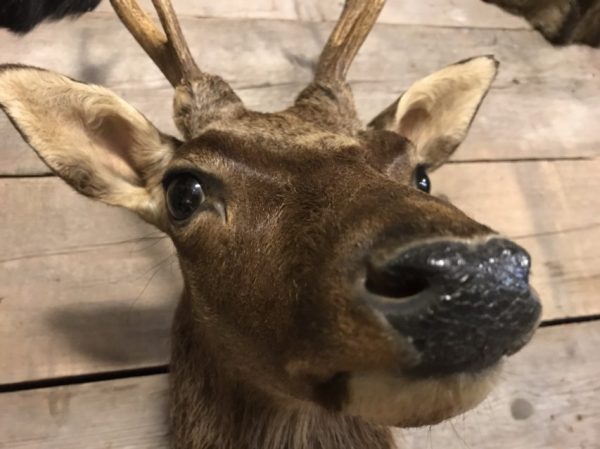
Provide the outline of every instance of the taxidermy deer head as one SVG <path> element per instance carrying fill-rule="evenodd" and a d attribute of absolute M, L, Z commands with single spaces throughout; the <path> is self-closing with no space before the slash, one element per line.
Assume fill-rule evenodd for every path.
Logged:
<path fill-rule="evenodd" d="M 287 110 L 270 114 L 248 110 L 224 79 L 202 72 L 195 64 L 168 0 L 153 0 L 165 33 L 131 0 L 111 0 L 122 21 L 175 88 L 174 119 L 184 139 L 163 135 L 140 113 L 110 91 L 37 68 L 10 65 L 0 67 L 0 104 L 18 130 L 49 167 L 78 192 L 108 204 L 128 208 L 167 234 L 176 246 L 185 287 L 175 322 L 172 369 L 172 427 L 175 448 L 381 448 L 393 445 L 386 426 L 415 426 L 436 423 L 473 407 L 488 394 L 502 360 L 520 349 L 530 339 L 540 314 L 540 305 L 528 282 L 530 258 L 522 248 L 473 220 L 447 202 L 429 195 L 428 173 L 444 163 L 464 139 L 475 114 L 495 76 L 498 63 L 489 55 L 456 63 L 417 82 L 365 127 L 359 122 L 346 76 L 351 63 L 374 23 L 385 1 L 349 0 L 316 65 L 315 77 Z"/>

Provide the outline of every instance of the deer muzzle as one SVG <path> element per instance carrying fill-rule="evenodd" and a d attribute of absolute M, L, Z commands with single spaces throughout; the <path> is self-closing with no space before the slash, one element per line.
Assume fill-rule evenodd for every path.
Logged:
<path fill-rule="evenodd" d="M 359 295 L 374 309 L 384 316 L 394 330 L 411 343 L 419 355 L 419 361 L 408 373 L 417 376 L 443 376 L 451 374 L 481 371 L 496 364 L 500 359 L 519 350 L 531 337 L 540 317 L 541 305 L 535 293 L 529 285 L 530 257 L 524 249 L 509 240 L 496 237 L 478 242 L 440 240 L 412 245 L 407 249 L 370 263 L 367 272 L 366 281 Z"/>

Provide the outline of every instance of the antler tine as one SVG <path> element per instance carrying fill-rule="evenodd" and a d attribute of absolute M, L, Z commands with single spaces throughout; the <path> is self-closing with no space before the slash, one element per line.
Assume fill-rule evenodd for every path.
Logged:
<path fill-rule="evenodd" d="M 166 34 L 159 29 L 148 15 L 139 5 L 136 0 L 110 0 L 113 8 L 125 26 L 154 62 L 173 86 L 177 87 L 192 76 L 200 73 L 193 59 L 183 36 L 172 6 L 168 0 L 152 0 Z"/>
<path fill-rule="evenodd" d="M 196 136 L 213 120 L 238 116 L 245 111 L 242 101 L 222 78 L 201 71 L 196 64 L 184 37 L 170 0 L 151 0 L 159 17 L 164 33 L 144 11 L 135 0 L 110 0 L 115 11 L 123 23 L 133 36 L 155 63 L 175 89 L 173 106 L 174 110 L 173 118 L 177 127 L 187 140 Z"/>
<path fill-rule="evenodd" d="M 184 37 L 174 10 L 170 0 L 152 0 L 154 6 L 157 12 L 162 25 L 166 33 L 169 44 L 179 63 L 182 74 L 185 79 L 189 79 L 201 73 L 192 56 L 188 45 Z"/>
<path fill-rule="evenodd" d="M 379 14 L 385 3 L 385 0 L 346 0 L 342 13 L 319 58 L 315 75 L 315 81 L 344 80 L 355 56 L 375 23 Z"/>

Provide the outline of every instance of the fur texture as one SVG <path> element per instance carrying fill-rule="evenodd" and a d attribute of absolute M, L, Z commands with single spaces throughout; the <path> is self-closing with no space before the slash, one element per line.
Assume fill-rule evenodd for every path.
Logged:
<path fill-rule="evenodd" d="M 383 426 L 371 424 L 360 418 L 345 415 L 319 407 L 304 401 L 291 401 L 271 396 L 242 380 L 236 369 L 215 354 L 219 351 L 210 347 L 210 340 L 203 337 L 190 312 L 191 304 L 185 297 L 180 305 L 175 319 L 171 370 L 171 422 L 173 449 L 366 449 L 392 449 L 396 447 L 389 429 Z"/>
<path fill-rule="evenodd" d="M 371 262 L 434 237 L 478 241 L 493 233 L 489 228 L 473 220 L 447 202 L 417 190 L 416 165 L 435 168 L 442 164 L 465 136 L 478 107 L 496 74 L 494 59 L 486 57 L 461 62 L 415 84 L 367 129 L 359 123 L 349 87 L 342 81 L 313 81 L 289 108 L 272 114 L 248 110 L 216 76 L 203 86 L 190 81 L 176 91 L 175 119 L 186 141 L 165 137 L 136 110 L 106 89 L 85 85 L 54 73 L 24 66 L 0 66 L 0 105 L 31 146 L 54 171 L 81 194 L 134 211 L 169 235 L 176 247 L 185 287 L 174 323 L 171 383 L 171 441 L 174 449 L 390 449 L 395 446 L 386 424 L 405 426 L 438 422 L 477 404 L 494 381 L 492 373 L 477 371 L 477 377 L 445 372 L 435 376 L 419 376 L 414 370 L 427 354 L 411 337 L 395 331 L 391 322 L 363 300 Z M 194 179 L 202 190 L 201 202 L 182 220 L 174 213 L 170 187 L 183 176 Z M 474 343 L 468 338 L 460 342 L 461 348 Z M 392 302 L 407 295 L 393 292 Z M 176 192 L 175 204 L 186 196 Z"/>
<path fill-rule="evenodd" d="M 365 268 L 365 258 L 429 237 L 473 238 L 489 235 L 491 231 L 444 201 L 416 190 L 413 175 L 417 161 L 437 168 L 450 154 L 431 147 L 441 140 L 425 129 L 415 146 L 399 134 L 397 124 L 422 102 L 405 102 L 381 128 L 358 129 L 347 85 L 309 86 L 291 108 L 273 114 L 246 110 L 213 116 L 194 137 L 182 144 L 164 138 L 144 117 L 107 89 L 80 83 L 51 72 L 23 66 L 0 66 L 0 104 L 23 135 L 53 170 L 79 192 L 105 202 L 130 209 L 166 232 L 175 243 L 186 288 L 174 325 L 172 369 L 172 442 L 175 449 L 330 449 L 392 449 L 390 433 L 371 411 L 362 394 L 367 390 L 351 382 L 353 373 L 377 372 L 396 377 L 419 361 L 414 347 L 359 299 L 354 281 Z M 425 125 L 432 130 L 463 137 L 494 76 L 496 66 L 491 58 L 485 57 L 447 68 L 415 85 L 404 94 L 409 101 L 430 92 Z M 480 384 L 468 380 L 457 396 L 441 382 L 418 378 L 386 412 L 396 424 L 426 423 L 450 417 L 482 399 Z M 181 171 L 195 173 L 203 180 L 203 208 L 184 225 L 169 219 L 160 180 Z M 440 410 L 437 401 L 412 406 L 425 389 L 450 394 L 452 407 Z M 457 97 L 444 90 L 456 91 L 456 81 L 469 78 L 472 86 Z M 354 403 L 362 417 L 348 413 Z"/>
<path fill-rule="evenodd" d="M 69 16 L 82 14 L 91 11 L 99 4 L 101 0 L 3 0 L 0 4 L 0 26 L 19 33 L 25 33 L 32 30 L 36 26 L 43 21 L 48 19 L 57 20 Z"/>

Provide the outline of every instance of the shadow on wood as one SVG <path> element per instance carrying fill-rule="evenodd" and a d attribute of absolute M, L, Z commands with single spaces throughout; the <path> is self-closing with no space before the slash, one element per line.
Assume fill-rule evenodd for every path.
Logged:
<path fill-rule="evenodd" d="M 50 311 L 46 317 L 51 328 L 64 338 L 65 346 L 99 363 L 138 365 L 147 365 L 148 359 L 155 359 L 158 353 L 163 361 L 168 359 L 170 330 L 173 312 L 173 308 L 166 305 L 157 307 L 127 306 L 129 298 L 124 298 L 124 305 L 96 303 L 92 304 L 71 305 Z"/>

